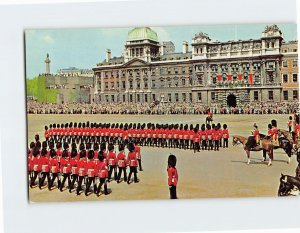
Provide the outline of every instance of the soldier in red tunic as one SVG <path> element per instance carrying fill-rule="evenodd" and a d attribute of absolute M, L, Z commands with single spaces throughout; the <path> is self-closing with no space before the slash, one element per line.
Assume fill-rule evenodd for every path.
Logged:
<path fill-rule="evenodd" d="M 62 153 L 62 157 L 60 163 L 60 168 L 62 175 L 63 178 L 61 182 L 60 189 L 61 193 L 63 190 L 66 179 L 68 179 L 68 186 L 70 189 L 71 179 L 70 181 L 71 169 L 71 165 L 69 161 L 69 155 L 68 150 L 65 149 Z"/>
<path fill-rule="evenodd" d="M 134 175 L 134 181 L 135 183 L 139 182 L 138 178 L 137 177 L 137 168 L 138 164 L 135 151 L 135 147 L 133 143 L 129 143 L 128 148 L 129 152 L 127 158 L 127 163 L 129 166 L 130 170 L 127 182 L 129 185 L 132 172 Z"/>
<path fill-rule="evenodd" d="M 176 167 L 176 163 L 177 161 L 176 156 L 171 154 L 168 158 L 168 166 L 167 170 L 168 174 L 168 182 L 170 194 L 170 199 L 177 199 L 177 194 L 176 190 L 178 179 L 178 175 Z"/>
<path fill-rule="evenodd" d="M 94 152 L 93 150 L 89 150 L 88 154 L 88 158 L 85 169 L 87 173 L 88 176 L 87 181 L 85 193 L 86 197 L 90 191 L 90 187 L 93 182 L 93 184 L 95 186 L 95 176 L 96 165 L 93 159 L 94 159 Z M 94 188 L 94 192 L 95 191 L 95 187 Z"/>
<path fill-rule="evenodd" d="M 73 188 L 74 188 L 75 181 L 77 181 L 78 177 L 78 166 L 77 168 L 78 158 L 77 159 L 78 154 L 76 148 L 73 148 L 71 152 L 70 164 L 71 168 L 71 179 L 72 179 L 71 183 L 69 187 L 69 192 L 71 193 Z"/>
<path fill-rule="evenodd" d="M 138 160 L 139 171 L 143 171 L 142 167 L 141 156 L 141 149 L 138 145 L 138 143 L 136 140 L 135 144 L 135 148 L 134 150 L 136 154 L 137 162 Z"/>
<path fill-rule="evenodd" d="M 213 140 L 212 131 L 213 133 L 212 129 L 212 127 L 213 125 L 214 128 L 214 124 L 210 125 L 211 124 L 207 124 L 206 127 L 206 133 L 208 148 L 208 150 L 213 150 Z"/>
<path fill-rule="evenodd" d="M 86 165 L 86 152 L 87 151 L 83 150 L 81 151 L 80 152 L 80 158 L 78 162 L 77 161 L 78 174 L 79 178 L 78 179 L 78 184 L 76 192 L 78 196 L 79 194 L 80 196 L 80 192 L 82 189 L 82 183 L 84 179 L 86 174 L 86 169 L 85 171 Z"/>
<path fill-rule="evenodd" d="M 40 161 L 40 151 L 38 147 L 36 147 L 33 149 L 32 156 L 33 154 L 32 165 L 33 174 L 30 184 L 31 189 L 35 184 L 35 182 L 41 170 Z"/>
<path fill-rule="evenodd" d="M 107 186 L 107 182 L 108 172 L 106 163 L 104 161 L 103 151 L 100 151 L 99 154 L 99 158 L 98 156 L 99 162 L 97 164 L 96 170 L 98 174 L 98 176 L 100 180 L 99 185 L 96 192 L 97 196 L 99 196 L 101 189 L 101 188 L 104 183 L 104 193 L 105 195 L 109 194 L 108 191 Z"/>
<path fill-rule="evenodd" d="M 47 154 L 48 152 L 46 148 L 43 148 L 41 152 L 40 164 L 41 168 L 41 176 L 39 182 L 39 188 L 41 189 L 43 185 L 44 187 L 44 182 L 47 176 L 47 181 L 48 185 L 50 183 L 49 162 L 49 157 L 48 159 Z"/>
<path fill-rule="evenodd" d="M 46 141 L 48 141 L 50 136 L 49 134 L 48 127 L 49 126 L 45 126 L 44 136 Z"/>
<path fill-rule="evenodd" d="M 120 183 L 121 176 L 122 174 L 122 170 L 124 173 L 124 182 L 127 182 L 127 178 L 126 165 L 126 157 L 124 152 L 124 148 L 125 149 L 123 144 L 120 144 L 119 147 L 119 152 L 117 156 L 117 160 L 119 172 L 118 174 L 117 183 Z"/>
<path fill-rule="evenodd" d="M 223 148 L 226 148 L 224 147 L 228 148 L 228 144 L 229 132 L 227 128 L 227 124 L 224 124 L 223 127 L 223 135 L 222 133 L 223 137 Z"/>
<path fill-rule="evenodd" d="M 110 182 L 112 173 L 114 170 L 114 180 L 117 180 L 117 172 L 116 159 L 116 155 L 114 151 L 114 146 L 111 142 L 108 146 L 108 149 L 109 151 L 107 156 L 109 168 L 108 177 L 108 182 Z"/>
<path fill-rule="evenodd" d="M 199 127 L 195 127 L 193 130 L 193 144 L 194 154 L 197 150 L 199 153 L 200 149 L 200 143 L 198 131 L 199 131 L 198 128 Z"/>
<path fill-rule="evenodd" d="M 214 143 L 214 151 L 219 150 L 219 133 L 218 129 L 219 130 L 218 126 L 215 126 L 213 130 L 212 131 L 213 143 L 214 141 L 213 145 Z"/>
<path fill-rule="evenodd" d="M 48 188 L 50 191 L 54 183 L 55 179 L 57 179 L 57 185 L 58 189 L 60 186 L 59 171 L 60 169 L 57 157 L 56 151 L 53 149 L 51 149 L 50 152 L 50 157 L 51 157 L 49 161 L 49 166 L 52 176 L 50 183 L 48 184 Z"/>

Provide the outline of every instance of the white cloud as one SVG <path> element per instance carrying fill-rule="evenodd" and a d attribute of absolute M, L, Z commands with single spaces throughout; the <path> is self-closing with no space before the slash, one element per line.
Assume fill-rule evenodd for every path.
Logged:
<path fill-rule="evenodd" d="M 54 39 L 49 35 L 45 35 L 47 36 L 42 37 L 42 39 L 45 43 L 49 44 L 53 44 L 54 43 Z"/>

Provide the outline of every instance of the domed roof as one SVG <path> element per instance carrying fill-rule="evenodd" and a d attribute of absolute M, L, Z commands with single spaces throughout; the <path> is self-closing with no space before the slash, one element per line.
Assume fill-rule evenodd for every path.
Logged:
<path fill-rule="evenodd" d="M 131 41 L 142 40 L 146 39 L 151 40 L 157 42 L 158 42 L 158 40 L 157 33 L 155 31 L 148 27 L 137 27 L 128 32 L 128 34 L 127 41 Z"/>

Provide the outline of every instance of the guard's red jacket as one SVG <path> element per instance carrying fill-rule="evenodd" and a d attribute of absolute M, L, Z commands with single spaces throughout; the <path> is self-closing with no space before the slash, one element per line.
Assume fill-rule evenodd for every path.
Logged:
<path fill-rule="evenodd" d="M 135 145 L 135 151 L 137 159 L 141 159 L 141 150 L 139 146 L 137 145 Z"/>
<path fill-rule="evenodd" d="M 41 156 L 40 161 L 41 171 L 44 172 L 49 172 L 49 158 L 46 156 Z"/>
<path fill-rule="evenodd" d="M 86 174 L 85 168 L 86 164 L 86 162 L 84 158 L 82 159 L 80 159 L 77 163 L 78 171 L 78 175 L 81 176 L 85 176 Z"/>
<path fill-rule="evenodd" d="M 109 151 L 108 156 L 107 154 L 108 159 L 108 163 L 111 167 L 112 166 L 116 165 L 116 155 L 113 151 Z"/>
<path fill-rule="evenodd" d="M 223 129 L 223 137 L 224 139 L 228 139 L 229 137 L 229 133 L 228 129 Z"/>
<path fill-rule="evenodd" d="M 36 156 L 38 157 L 33 157 L 32 161 L 33 171 L 37 171 L 40 172 L 41 170 L 40 160 L 40 156 Z"/>
<path fill-rule="evenodd" d="M 67 158 L 61 158 L 60 163 L 60 168 L 62 173 L 65 174 L 71 173 L 71 166 L 69 162 L 69 159 Z"/>
<path fill-rule="evenodd" d="M 125 152 L 119 152 L 117 156 L 118 166 L 119 167 L 125 167 L 126 165 L 126 157 L 124 153 Z"/>
<path fill-rule="evenodd" d="M 77 175 L 78 175 L 78 170 L 77 166 L 78 160 L 75 156 L 75 158 L 70 158 L 69 162 L 71 167 L 71 170 L 72 174 Z"/>
<path fill-rule="evenodd" d="M 212 136 L 213 132 L 210 128 L 210 130 L 208 129 L 206 129 L 206 133 L 207 137 L 208 140 L 212 140 Z"/>
<path fill-rule="evenodd" d="M 88 176 L 89 177 L 94 177 L 95 175 L 96 165 L 94 161 L 92 160 L 88 160 L 85 165 L 85 169 Z"/>
<path fill-rule="evenodd" d="M 136 152 L 134 150 L 133 152 L 129 152 L 128 155 L 127 160 L 127 164 L 132 167 L 137 167 L 138 164 L 136 156 Z"/>
<path fill-rule="evenodd" d="M 51 158 L 49 161 L 50 171 L 53 173 L 58 173 L 60 169 L 59 167 L 58 160 L 58 159 L 54 157 L 55 158 Z"/>
<path fill-rule="evenodd" d="M 173 167 L 169 167 L 167 171 L 168 173 L 168 185 L 171 186 L 171 185 L 173 186 L 177 186 L 178 178 L 178 176 L 177 169 Z"/>
<path fill-rule="evenodd" d="M 107 168 L 106 163 L 99 161 L 97 164 L 96 169 L 98 177 L 103 178 L 107 178 L 108 176 L 108 172 Z"/>

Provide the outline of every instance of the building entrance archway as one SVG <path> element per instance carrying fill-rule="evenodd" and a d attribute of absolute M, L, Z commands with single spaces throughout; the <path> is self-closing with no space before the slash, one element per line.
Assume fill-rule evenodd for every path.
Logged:
<path fill-rule="evenodd" d="M 227 105 L 230 107 L 236 107 L 237 103 L 236 96 L 233 94 L 229 94 L 227 97 Z"/>

